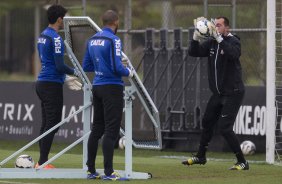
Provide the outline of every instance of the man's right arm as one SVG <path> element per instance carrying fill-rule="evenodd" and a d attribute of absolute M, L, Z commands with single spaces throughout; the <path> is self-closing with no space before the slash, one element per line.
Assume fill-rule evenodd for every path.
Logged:
<path fill-rule="evenodd" d="M 86 50 L 83 60 L 82 67 L 85 72 L 94 72 L 94 67 L 93 63 L 91 59 L 91 57 L 89 53 L 88 44 Z"/>
<path fill-rule="evenodd" d="M 59 35 L 58 37 L 54 37 L 51 43 L 53 44 L 52 49 L 53 47 L 55 65 L 58 72 L 70 75 L 73 75 L 74 73 L 74 69 L 70 67 L 64 63 L 64 46 L 62 38 Z"/>
<path fill-rule="evenodd" d="M 122 63 L 122 44 L 120 39 L 119 38 L 115 38 L 114 40 L 113 38 L 114 47 L 112 47 L 115 49 L 110 51 L 114 53 L 111 53 L 111 55 L 115 56 L 111 59 L 114 59 L 110 62 L 112 63 L 112 68 L 114 72 L 120 76 L 128 76 L 132 77 L 133 73 L 132 73 L 131 69 L 124 67 L 124 65 Z"/>

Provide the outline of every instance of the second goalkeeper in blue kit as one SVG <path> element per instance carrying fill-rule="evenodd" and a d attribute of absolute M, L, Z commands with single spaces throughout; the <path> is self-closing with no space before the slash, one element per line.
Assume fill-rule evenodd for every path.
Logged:
<path fill-rule="evenodd" d="M 124 83 L 121 76 L 127 76 L 132 77 L 133 73 L 132 69 L 125 67 L 122 63 L 122 46 L 120 38 L 115 35 L 118 28 L 119 21 L 117 13 L 111 10 L 107 10 L 102 17 L 103 25 L 103 29 L 88 40 L 86 51 L 83 61 L 83 70 L 87 72 L 95 72 L 95 76 L 93 80 L 93 91 L 92 89 L 93 96 L 94 116 L 93 125 L 88 142 L 88 158 L 87 162 L 88 170 L 88 179 L 95 179 L 100 178 L 100 174 L 96 172 L 95 164 L 99 138 L 103 137 L 102 146 L 104 158 L 104 171 L 105 175 L 101 179 L 108 180 L 120 180 L 122 179 L 117 172 L 114 171 L 113 166 L 114 145 L 119 136 L 119 132 L 122 118 L 123 106 L 123 93 Z"/>
<path fill-rule="evenodd" d="M 68 66 L 64 63 L 64 46 L 63 41 L 58 32 L 63 26 L 63 19 L 67 11 L 65 8 L 59 5 L 53 5 L 47 9 L 47 15 L 49 24 L 47 28 L 43 31 L 38 39 L 37 44 L 38 51 L 41 63 L 41 70 L 38 76 L 36 83 L 36 92 L 41 102 L 42 117 L 42 121 L 40 131 L 40 135 L 47 131 L 60 122 L 62 118 L 63 98 L 63 85 L 65 81 L 66 74 L 78 76 L 79 74 L 75 69 Z M 48 160 L 48 157 L 55 134 L 58 130 L 57 128 L 39 141 L 40 155 L 39 160 L 35 167 L 37 168 Z M 46 169 L 54 168 L 54 165 L 49 164 L 44 167 Z"/>

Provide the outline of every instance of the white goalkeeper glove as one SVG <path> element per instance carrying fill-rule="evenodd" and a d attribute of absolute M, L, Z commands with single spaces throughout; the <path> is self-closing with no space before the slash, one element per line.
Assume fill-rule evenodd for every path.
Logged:
<path fill-rule="evenodd" d="M 82 89 L 82 83 L 80 82 L 79 81 L 77 77 L 73 77 L 73 76 L 66 75 L 65 83 L 68 85 L 69 89 L 74 90 L 76 90 L 77 91 Z"/>
<path fill-rule="evenodd" d="M 195 29 L 193 35 L 193 40 L 198 41 L 205 39 L 207 38 L 205 37 L 199 33 L 199 31 Z"/>
<path fill-rule="evenodd" d="M 207 18 L 203 17 L 199 17 L 195 19 L 194 20 L 194 24 L 195 28 L 198 21 L 207 20 Z"/>
<path fill-rule="evenodd" d="M 215 24 L 215 20 L 214 19 L 210 19 L 212 20 L 208 23 L 208 27 L 210 31 L 212 37 L 215 38 L 218 43 L 221 43 L 223 40 L 222 35 L 217 32 Z"/>
<path fill-rule="evenodd" d="M 202 20 L 206 20 L 206 18 L 204 17 L 199 17 L 195 19 L 194 20 L 194 27 L 195 29 L 193 35 L 193 40 L 198 41 L 203 40 L 201 39 L 206 39 L 206 37 L 200 34 L 200 32 L 196 29 L 197 27 L 197 22 Z"/>
<path fill-rule="evenodd" d="M 129 73 L 128 77 L 132 78 L 134 74 L 133 72 L 135 72 L 133 70 L 135 69 L 127 67 L 127 69 L 129 72 Z"/>
<path fill-rule="evenodd" d="M 122 58 L 122 63 L 125 68 L 129 71 L 129 73 L 128 77 L 132 78 L 133 76 L 133 72 L 134 68 L 131 68 L 128 64 L 128 59 L 125 57 Z"/>

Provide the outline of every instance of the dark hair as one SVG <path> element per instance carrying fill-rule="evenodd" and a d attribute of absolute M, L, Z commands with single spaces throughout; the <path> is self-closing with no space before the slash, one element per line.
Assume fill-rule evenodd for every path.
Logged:
<path fill-rule="evenodd" d="M 67 11 L 63 6 L 59 5 L 53 5 L 49 7 L 47 11 L 48 22 L 51 24 L 54 24 L 57 20 L 59 17 L 63 18 L 67 12 Z"/>
<path fill-rule="evenodd" d="M 102 21 L 104 26 L 113 24 L 115 21 L 119 20 L 118 14 L 114 11 L 112 10 L 107 10 L 102 16 Z"/>
<path fill-rule="evenodd" d="M 223 16 L 220 16 L 215 19 L 224 19 L 224 24 L 225 26 L 229 26 L 229 19 L 228 18 Z"/>

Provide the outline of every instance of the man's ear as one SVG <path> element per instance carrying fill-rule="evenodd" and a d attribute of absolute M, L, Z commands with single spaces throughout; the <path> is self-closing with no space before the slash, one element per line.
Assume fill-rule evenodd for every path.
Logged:
<path fill-rule="evenodd" d="M 115 26 L 119 26 L 119 20 L 118 20 L 114 22 Z"/>
<path fill-rule="evenodd" d="M 63 21 L 64 20 L 60 17 L 59 16 L 56 22 L 59 23 Z"/>

